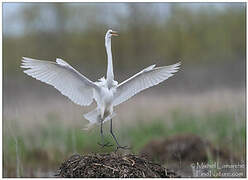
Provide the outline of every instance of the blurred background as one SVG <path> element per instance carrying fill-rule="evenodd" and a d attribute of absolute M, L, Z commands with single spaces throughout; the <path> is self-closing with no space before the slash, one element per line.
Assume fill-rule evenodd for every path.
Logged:
<path fill-rule="evenodd" d="M 246 47 L 246 3 L 241 3 L 3 3 L 3 173 L 4 177 L 43 177 L 52 176 L 61 162 L 73 153 L 102 152 L 111 152 L 114 148 L 101 149 L 97 144 L 100 139 L 98 127 L 87 133 L 81 130 L 87 122 L 82 115 L 94 108 L 95 104 L 88 107 L 81 107 L 74 104 L 52 87 L 36 80 L 23 73 L 20 65 L 22 56 L 38 59 L 54 61 L 57 57 L 64 59 L 88 78 L 95 81 L 106 74 L 107 64 L 104 42 L 104 36 L 106 32 L 110 28 L 119 32 L 120 37 L 112 39 L 112 47 L 114 70 L 116 81 L 121 82 L 146 67 L 152 64 L 159 66 L 169 65 L 181 61 L 181 70 L 165 82 L 157 86 L 143 92 L 116 108 L 117 115 L 114 120 L 115 133 L 122 144 L 132 146 L 132 153 L 139 153 L 149 141 L 156 139 L 163 139 L 177 134 L 190 133 L 209 140 L 215 147 L 228 149 L 240 159 L 245 161 L 245 135 L 246 131 L 245 122 L 245 95 Z M 105 123 L 106 140 L 113 141 L 109 135 L 109 124 Z"/>

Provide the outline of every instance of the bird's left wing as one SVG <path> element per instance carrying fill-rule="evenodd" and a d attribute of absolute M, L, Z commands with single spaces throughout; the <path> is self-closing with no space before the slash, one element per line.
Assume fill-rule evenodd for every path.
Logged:
<path fill-rule="evenodd" d="M 175 64 L 167 66 L 155 68 L 155 65 L 151 65 L 135 75 L 123 82 L 118 85 L 116 91 L 114 95 L 114 103 L 113 101 L 114 106 L 116 106 L 127 100 L 133 96 L 141 91 L 150 87 L 158 84 L 165 80 L 174 75 L 173 73 L 177 72 L 181 63 L 180 62 Z"/>
<path fill-rule="evenodd" d="M 66 62 L 61 59 L 56 59 L 56 62 L 54 62 L 39 60 L 23 57 L 22 62 L 22 68 L 28 68 L 23 72 L 36 79 L 46 83 L 53 86 L 58 90 L 64 95 L 66 96 L 75 103 L 81 105 L 90 105 L 93 100 L 93 89 L 98 90 L 98 86 L 77 71 L 71 66 Z"/>

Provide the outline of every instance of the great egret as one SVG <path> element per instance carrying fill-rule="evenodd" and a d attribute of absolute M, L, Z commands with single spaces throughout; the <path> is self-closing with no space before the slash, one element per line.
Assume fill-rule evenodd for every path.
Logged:
<path fill-rule="evenodd" d="M 130 78 L 119 84 L 114 79 L 113 66 L 112 62 L 111 41 L 111 36 L 119 36 L 117 32 L 110 29 L 107 32 L 105 36 L 105 44 L 107 55 L 108 64 L 107 69 L 107 78 L 102 77 L 98 82 L 93 82 L 81 74 L 65 61 L 61 59 L 57 58 L 55 62 L 31 59 L 23 56 L 21 68 L 28 68 L 23 72 L 36 79 L 51 85 L 61 92 L 62 94 L 66 96 L 75 103 L 84 106 L 89 105 L 95 100 L 98 106 L 92 111 L 83 116 L 89 121 L 88 128 L 95 124 L 100 124 L 100 130 L 102 141 L 101 146 L 108 146 L 108 143 L 104 144 L 102 125 L 110 119 L 110 132 L 114 139 L 117 145 L 117 148 L 126 148 L 126 146 L 121 146 L 118 142 L 112 130 L 112 118 L 116 115 L 113 110 L 114 107 L 122 103 L 141 91 L 150 87 L 158 84 L 172 76 L 179 68 L 180 62 L 172 65 L 160 67 L 156 67 L 152 65 L 144 69 Z"/>

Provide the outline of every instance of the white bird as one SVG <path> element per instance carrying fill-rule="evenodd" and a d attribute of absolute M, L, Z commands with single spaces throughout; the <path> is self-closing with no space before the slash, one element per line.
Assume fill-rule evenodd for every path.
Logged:
<path fill-rule="evenodd" d="M 101 124 L 100 130 L 102 139 L 102 143 L 99 145 L 105 146 L 109 145 L 103 143 L 103 137 L 102 126 L 106 121 L 110 120 L 110 132 L 114 139 L 117 145 L 117 148 L 126 148 L 126 146 L 121 146 L 118 142 L 112 130 L 112 118 L 116 115 L 113 110 L 114 107 L 122 103 L 141 91 L 162 82 L 172 76 L 179 70 L 180 62 L 172 65 L 160 67 L 156 67 L 152 65 L 144 69 L 130 78 L 119 84 L 114 79 L 113 66 L 112 62 L 111 41 L 111 36 L 120 36 L 117 32 L 112 30 L 108 30 L 105 36 L 105 44 L 108 62 L 107 71 L 107 78 L 102 77 L 98 82 L 93 82 L 81 74 L 65 61 L 61 59 L 57 58 L 55 62 L 31 59 L 23 56 L 21 68 L 28 68 L 23 72 L 30 76 L 45 83 L 50 84 L 75 103 L 82 106 L 86 106 L 91 104 L 95 100 L 97 104 L 97 108 L 83 116 L 89 121 L 88 128 L 95 124 Z"/>

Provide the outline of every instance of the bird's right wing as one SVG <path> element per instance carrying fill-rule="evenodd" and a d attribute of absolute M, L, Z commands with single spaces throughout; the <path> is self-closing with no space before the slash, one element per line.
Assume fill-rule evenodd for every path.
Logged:
<path fill-rule="evenodd" d="M 162 82 L 170 77 L 174 75 L 173 73 L 177 72 L 181 63 L 180 62 L 175 64 L 167 66 L 154 68 L 155 66 L 156 65 L 152 65 L 143 70 L 125 81 L 119 84 L 114 95 L 114 103 L 113 101 L 114 106 L 116 106 L 127 100 L 133 96 L 141 91 L 150 87 L 158 84 Z"/>
<path fill-rule="evenodd" d="M 93 89 L 98 90 L 99 88 L 98 86 L 77 71 L 71 66 L 66 62 L 61 59 L 56 59 L 56 62 L 54 62 L 39 60 L 23 57 L 22 62 L 22 68 L 28 68 L 23 72 L 36 79 L 51 85 L 61 92 L 62 94 L 66 96 L 75 103 L 81 105 L 90 105 L 93 100 Z"/>

